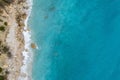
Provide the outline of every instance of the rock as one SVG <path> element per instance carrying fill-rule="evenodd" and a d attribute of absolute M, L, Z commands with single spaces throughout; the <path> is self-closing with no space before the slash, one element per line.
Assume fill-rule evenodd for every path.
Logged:
<path fill-rule="evenodd" d="M 3 68 L 8 68 L 8 65 L 3 65 Z"/>
<path fill-rule="evenodd" d="M 28 52 L 28 49 L 25 49 L 26 52 Z"/>
<path fill-rule="evenodd" d="M 23 14 L 22 15 L 23 19 L 26 19 L 27 18 L 27 14 L 25 13 Z"/>
<path fill-rule="evenodd" d="M 35 43 L 31 43 L 31 48 L 36 49 L 36 44 Z"/>

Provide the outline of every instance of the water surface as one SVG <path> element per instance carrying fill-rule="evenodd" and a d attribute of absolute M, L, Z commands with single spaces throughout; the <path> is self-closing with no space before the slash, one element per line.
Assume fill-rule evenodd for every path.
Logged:
<path fill-rule="evenodd" d="M 120 0 L 33 0 L 33 8 L 31 17 L 30 22 L 31 27 L 34 41 L 36 42 L 39 48 L 38 50 L 35 50 L 35 53 L 33 67 L 33 80 L 120 80 L 120 4 Z"/>

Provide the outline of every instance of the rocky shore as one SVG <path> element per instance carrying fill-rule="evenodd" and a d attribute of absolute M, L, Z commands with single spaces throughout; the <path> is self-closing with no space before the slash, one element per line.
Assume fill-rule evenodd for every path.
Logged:
<path fill-rule="evenodd" d="M 24 41 L 24 37 L 22 32 L 24 31 L 24 26 L 25 26 L 24 22 L 27 17 L 27 11 L 29 7 L 27 4 L 26 0 L 9 0 L 7 1 L 12 1 L 10 2 L 6 2 L 7 0 L 4 1 L 5 0 L 0 0 L 1 3 L 1 1 L 5 2 L 5 4 L 4 6 L 3 4 L 1 8 L 0 6 L 0 68 L 1 70 L 0 75 L 0 80 L 1 80 L 1 78 L 3 78 L 2 80 L 18 80 L 19 75 L 20 76 L 24 76 L 25 78 L 26 74 L 22 73 L 21 75 L 20 72 L 21 66 L 23 65 L 23 61 L 22 63 L 24 56 L 23 58 L 22 52 L 24 49 L 25 42 Z"/>

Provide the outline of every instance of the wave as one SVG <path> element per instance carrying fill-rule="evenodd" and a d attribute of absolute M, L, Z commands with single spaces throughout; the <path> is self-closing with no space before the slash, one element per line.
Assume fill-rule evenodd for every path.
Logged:
<path fill-rule="evenodd" d="M 24 51 L 22 53 L 24 58 L 23 63 L 23 64 L 20 71 L 20 75 L 18 79 L 19 80 L 31 80 L 32 79 L 31 74 L 32 70 L 32 66 L 33 56 L 32 51 L 30 47 L 31 41 L 31 33 L 28 29 L 28 20 L 30 16 L 32 10 L 33 0 L 27 0 L 27 4 L 29 7 L 28 11 L 27 9 L 26 11 L 27 17 L 25 21 L 24 22 L 25 25 L 23 33 L 24 37 L 25 44 L 24 49 Z"/>

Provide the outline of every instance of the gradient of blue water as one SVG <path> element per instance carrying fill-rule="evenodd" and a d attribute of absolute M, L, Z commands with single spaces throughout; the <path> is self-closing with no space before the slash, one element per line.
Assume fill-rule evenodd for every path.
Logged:
<path fill-rule="evenodd" d="M 32 33 L 34 41 L 38 44 L 39 50 L 35 50 L 35 53 L 33 67 L 33 80 L 120 80 L 120 4 L 120 0 L 33 0 L 33 8 L 30 21 L 30 25 L 33 32 Z"/>

